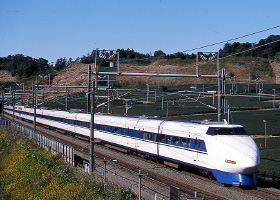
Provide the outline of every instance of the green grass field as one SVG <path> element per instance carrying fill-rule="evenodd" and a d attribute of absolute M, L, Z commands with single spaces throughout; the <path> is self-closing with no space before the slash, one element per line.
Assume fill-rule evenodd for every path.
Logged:
<path fill-rule="evenodd" d="M 276 177 L 280 177 L 280 137 L 268 137 L 266 141 L 266 147 L 264 147 L 265 141 L 265 140 L 266 139 L 262 138 L 255 139 L 256 144 L 259 146 L 260 154 L 260 159 L 261 157 L 259 169 L 259 174 L 263 174 L 265 173 L 269 176 L 273 175 L 273 173 Z"/>

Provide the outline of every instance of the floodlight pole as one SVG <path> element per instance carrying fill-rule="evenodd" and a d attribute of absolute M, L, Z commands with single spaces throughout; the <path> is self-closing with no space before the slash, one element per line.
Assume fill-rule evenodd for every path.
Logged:
<path fill-rule="evenodd" d="M 139 178 L 139 200 L 141 200 L 141 194 L 142 180 L 142 176 L 148 175 L 143 173 L 142 173 L 140 169 L 138 174 L 136 174 Z"/>

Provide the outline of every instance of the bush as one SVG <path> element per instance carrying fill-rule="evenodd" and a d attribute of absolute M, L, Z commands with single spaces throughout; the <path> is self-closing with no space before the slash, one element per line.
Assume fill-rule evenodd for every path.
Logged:
<path fill-rule="evenodd" d="M 16 131 L 0 130 L 0 150 L 1 154 L 0 171 L 0 194 L 3 199 L 104 199 L 134 199 L 130 191 L 130 190 L 121 189 L 113 186 L 107 187 L 106 194 L 103 190 L 103 183 L 98 181 L 96 178 L 84 172 L 79 168 L 70 166 L 64 162 L 60 155 L 53 155 L 42 148 L 35 145 L 29 140 L 16 133 Z"/>

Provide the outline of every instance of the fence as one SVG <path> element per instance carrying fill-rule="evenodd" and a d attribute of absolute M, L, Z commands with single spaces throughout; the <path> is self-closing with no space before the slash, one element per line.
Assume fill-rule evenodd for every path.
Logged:
<path fill-rule="evenodd" d="M 22 134 L 26 135 L 28 137 L 32 140 L 37 144 L 42 147 L 47 151 L 52 151 L 50 152 L 54 154 L 61 153 L 62 157 L 69 163 L 74 166 L 75 165 L 74 154 L 74 148 L 65 144 L 62 142 L 50 137 L 44 135 L 38 131 L 34 131 L 33 129 L 17 123 L 16 122 L 12 122 L 3 118 L 0 118 L 0 129 L 10 127 L 12 127 Z M 112 165 L 108 165 L 109 169 L 102 165 L 102 160 L 96 158 L 95 169 L 95 174 L 102 178 L 106 177 L 106 181 L 104 181 L 104 190 L 106 186 L 106 182 L 110 182 L 124 187 L 130 188 L 134 193 L 138 194 L 139 188 L 138 176 L 133 176 L 126 174 L 120 173 L 119 168 L 113 169 Z M 141 186 L 142 189 L 141 196 L 146 199 L 164 200 L 165 199 L 180 199 L 178 191 L 176 191 L 179 196 L 177 197 L 171 198 L 171 187 L 170 191 L 165 189 L 159 192 L 154 188 L 150 184 L 146 185 L 143 182 Z M 87 170 L 88 163 L 84 161 L 84 165 L 86 172 Z"/>
<path fill-rule="evenodd" d="M 0 119 L 0 129 L 12 126 L 14 128 L 21 133 L 27 136 L 37 144 L 42 147 L 47 151 L 51 151 L 51 153 L 55 154 L 60 153 L 65 160 L 67 162 L 74 166 L 75 163 L 74 158 L 74 148 L 62 142 L 55 139 L 42 134 L 38 131 L 34 131 L 33 129 L 29 128 L 17 123 L 1 118 Z"/>
<path fill-rule="evenodd" d="M 3 118 L 0 118 L 0 129 L 7 128 L 5 127 L 10 127 L 11 126 L 11 122 L 10 121 Z"/>
<path fill-rule="evenodd" d="M 280 186 L 280 178 L 277 174 L 276 172 L 270 173 L 266 171 L 262 172 L 258 171 L 258 180 L 260 184 L 267 186 L 271 186 L 279 188 Z"/>

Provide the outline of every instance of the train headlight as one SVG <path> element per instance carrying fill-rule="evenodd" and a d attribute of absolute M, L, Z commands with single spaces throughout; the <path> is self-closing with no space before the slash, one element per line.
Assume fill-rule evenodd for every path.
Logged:
<path fill-rule="evenodd" d="M 225 162 L 228 163 L 232 164 L 236 164 L 236 161 L 226 159 Z"/>

